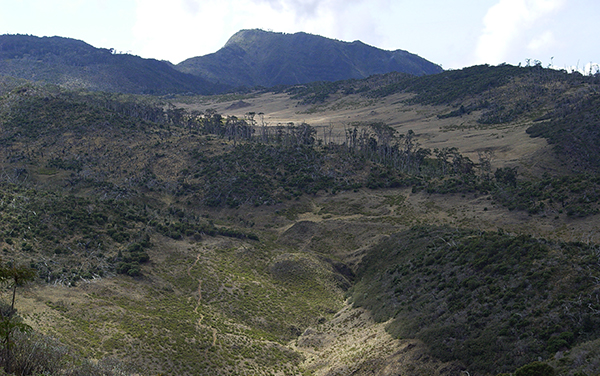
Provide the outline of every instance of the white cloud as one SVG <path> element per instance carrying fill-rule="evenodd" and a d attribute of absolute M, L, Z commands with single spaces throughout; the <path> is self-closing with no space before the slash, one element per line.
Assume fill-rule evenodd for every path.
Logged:
<path fill-rule="evenodd" d="M 529 37 L 529 31 L 537 27 L 554 12 L 560 9 L 564 4 L 566 0 L 501 0 L 489 9 L 483 20 L 484 28 L 483 32 L 479 39 L 475 54 L 477 63 L 485 63 L 496 64 L 509 60 L 511 49 L 528 47 L 532 51 L 537 51 L 553 42 L 552 32 L 547 30 L 533 37 Z"/>
<path fill-rule="evenodd" d="M 258 28 L 290 33 L 302 31 L 344 40 L 360 39 L 372 43 L 378 41 L 376 13 L 386 9 L 391 0 L 219 0 L 136 0 L 137 7 L 135 24 L 133 31 L 135 41 L 133 50 L 142 56 L 169 60 L 175 63 L 187 58 L 215 52 L 224 45 L 227 39 L 236 32 L 242 29 Z"/>
<path fill-rule="evenodd" d="M 260 4 L 266 4 L 272 9 L 278 12 L 292 12 L 299 18 L 310 18 L 316 16 L 320 8 L 332 1 L 306 0 L 254 0 L 255 3 Z"/>
<path fill-rule="evenodd" d="M 554 34 L 551 30 L 547 30 L 530 41 L 527 47 L 529 51 L 530 51 L 534 54 L 547 49 L 555 44 L 555 39 Z"/>
<path fill-rule="evenodd" d="M 135 42 L 135 49 L 144 57 L 151 57 L 170 60 L 175 63 L 187 58 L 214 52 L 224 45 L 228 37 L 243 28 L 271 28 L 275 29 L 290 22 L 290 17 L 284 13 L 278 15 L 266 4 L 257 4 L 250 0 L 239 0 L 234 2 L 230 0 L 206 0 L 202 1 L 192 0 L 136 0 L 137 5 L 136 20 L 133 30 Z M 261 21 L 268 17 L 275 21 L 268 24 Z"/>
<path fill-rule="evenodd" d="M 193 0 L 183 0 L 183 3 L 184 9 L 191 13 L 193 15 L 197 15 L 200 9 L 200 5 L 197 1 Z"/>

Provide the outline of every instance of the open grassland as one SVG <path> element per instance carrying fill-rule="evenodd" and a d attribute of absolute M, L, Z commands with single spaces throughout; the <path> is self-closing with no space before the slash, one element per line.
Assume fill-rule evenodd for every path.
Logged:
<path fill-rule="evenodd" d="M 493 151 L 495 166 L 499 167 L 523 164 L 531 166 L 552 158 L 547 148 L 547 142 L 540 138 L 532 138 L 524 132 L 533 122 L 525 120 L 509 124 L 486 126 L 477 123 L 479 113 L 466 114 L 460 117 L 439 119 L 437 115 L 442 115 L 451 111 L 451 107 L 444 105 L 426 105 L 405 103 L 411 94 L 400 93 L 376 100 L 366 98 L 358 94 L 329 98 L 322 104 L 300 104 L 285 94 L 271 93 L 255 94 L 245 99 L 212 97 L 193 99 L 177 104 L 186 109 L 204 111 L 214 108 L 217 112 L 243 118 L 250 112 L 265 114 L 257 118 L 260 126 L 263 122 L 268 126 L 285 125 L 291 122 L 297 124 L 305 122 L 317 128 L 317 137 L 339 143 L 345 142 L 345 131 L 357 125 L 382 122 L 402 133 L 412 130 L 416 133 L 422 146 L 432 148 L 456 147 L 464 154 L 474 160 L 478 159 L 478 152 Z M 235 106 L 241 101 L 246 104 L 241 107 Z"/>

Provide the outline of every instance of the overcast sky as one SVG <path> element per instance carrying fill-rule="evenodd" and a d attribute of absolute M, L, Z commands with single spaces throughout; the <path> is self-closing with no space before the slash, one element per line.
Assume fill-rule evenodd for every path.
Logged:
<path fill-rule="evenodd" d="M 526 59 L 539 60 L 545 66 L 552 64 L 559 68 L 584 67 L 591 62 L 600 63 L 600 0 L 328 0 L 0 0 L 0 34 L 27 34 L 39 36 L 60 36 L 80 39 L 96 47 L 111 48 L 143 57 L 179 62 L 187 58 L 217 52 L 236 31 L 255 28 L 290 33 L 302 31 L 345 41 L 360 40 L 370 45 L 389 50 L 402 49 L 419 55 L 446 68 L 458 68 L 483 63 L 495 65 L 504 62 L 512 64 L 525 63 Z"/>

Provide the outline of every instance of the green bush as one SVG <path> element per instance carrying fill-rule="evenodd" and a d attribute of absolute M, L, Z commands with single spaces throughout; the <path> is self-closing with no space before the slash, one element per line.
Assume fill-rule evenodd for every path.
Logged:
<path fill-rule="evenodd" d="M 555 376 L 556 372 L 553 367 L 547 364 L 537 361 L 536 361 L 517 369 L 514 376 Z"/>

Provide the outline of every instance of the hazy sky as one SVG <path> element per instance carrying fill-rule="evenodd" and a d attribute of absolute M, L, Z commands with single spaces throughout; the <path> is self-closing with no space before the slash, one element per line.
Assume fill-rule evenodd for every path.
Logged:
<path fill-rule="evenodd" d="M 546 66 L 552 63 L 559 68 L 584 67 L 591 62 L 600 63 L 600 0 L 321 0 L 0 0 L 0 34 L 29 34 L 39 36 L 63 36 L 82 40 L 96 47 L 112 48 L 144 57 L 166 60 L 177 63 L 187 58 L 215 52 L 224 45 L 231 35 L 242 29 L 258 28 L 289 33 L 301 31 L 346 41 L 360 40 L 368 44 L 388 50 L 401 49 L 414 53 L 446 68 L 459 68 L 481 63 L 498 64 L 504 62 L 512 64 L 538 59 Z"/>

